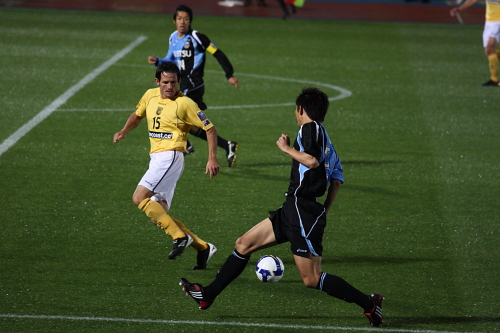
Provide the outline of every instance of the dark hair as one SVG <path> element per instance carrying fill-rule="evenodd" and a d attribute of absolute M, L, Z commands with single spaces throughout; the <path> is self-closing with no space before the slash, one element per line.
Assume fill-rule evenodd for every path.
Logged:
<path fill-rule="evenodd" d="M 173 16 L 174 22 L 176 18 L 178 12 L 186 12 L 188 15 L 190 19 L 190 23 L 192 23 L 193 19 L 193 13 L 191 9 L 188 6 L 184 5 L 179 5 L 175 10 Z"/>
<path fill-rule="evenodd" d="M 296 101 L 296 106 L 301 106 L 305 111 L 310 118 L 315 121 L 322 122 L 324 119 L 328 109 L 329 104 L 329 100 L 327 95 L 318 89 L 313 87 L 304 88 L 297 98 Z"/>
<path fill-rule="evenodd" d="M 163 62 L 157 67 L 155 76 L 157 80 L 161 80 L 161 74 L 164 73 L 172 73 L 177 75 L 177 80 L 180 80 L 181 74 L 180 76 L 180 72 L 178 68 L 174 63 L 170 62 Z"/>

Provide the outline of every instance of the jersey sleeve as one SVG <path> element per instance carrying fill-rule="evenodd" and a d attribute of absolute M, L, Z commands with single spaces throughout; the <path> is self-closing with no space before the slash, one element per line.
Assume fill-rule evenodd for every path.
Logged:
<path fill-rule="evenodd" d="M 318 141 L 318 129 L 315 122 L 310 122 L 312 123 L 307 123 L 302 126 L 299 132 L 300 142 L 300 147 L 302 151 L 314 157 L 315 157 L 319 162 L 322 156 L 322 148 Z"/>
<path fill-rule="evenodd" d="M 182 102 L 185 108 L 185 119 L 184 120 L 187 124 L 199 127 L 206 131 L 214 126 L 202 110 L 198 106 L 194 101 L 187 97 L 182 97 Z"/>
<path fill-rule="evenodd" d="M 175 58 L 173 54 L 172 47 L 170 47 L 172 43 L 172 34 L 169 39 L 169 48 L 166 55 L 163 59 L 159 58 L 157 58 L 157 61 L 155 65 L 157 67 L 161 64 L 165 62 L 172 62 L 176 63 L 175 60 Z"/>
<path fill-rule="evenodd" d="M 208 52 L 214 56 L 224 71 L 227 79 L 233 77 L 234 71 L 233 67 L 226 55 L 211 42 L 209 38 L 205 35 L 196 31 L 193 31 L 193 34 L 196 34 L 196 38 L 200 41 L 203 48 Z"/>
<path fill-rule="evenodd" d="M 147 103 L 149 99 L 148 96 L 149 91 L 145 93 L 136 106 L 136 110 L 135 112 L 137 116 L 142 118 L 146 117 L 146 113 Z"/>
<path fill-rule="evenodd" d="M 325 162 L 325 167 L 328 179 L 328 183 L 335 179 L 340 181 L 342 184 L 344 183 L 343 172 L 340 159 L 338 156 L 334 146 L 330 143 L 327 149 L 328 150 Z"/>

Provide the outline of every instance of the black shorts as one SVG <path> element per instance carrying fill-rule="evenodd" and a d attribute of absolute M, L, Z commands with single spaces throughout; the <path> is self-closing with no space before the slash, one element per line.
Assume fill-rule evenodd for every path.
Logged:
<path fill-rule="evenodd" d="M 194 89 L 195 90 L 189 90 L 186 95 L 188 97 L 198 104 L 198 106 L 201 110 L 205 110 L 207 109 L 207 105 L 203 102 L 204 88 L 203 84 L 202 86 L 199 87 Z"/>
<path fill-rule="evenodd" d="M 291 244 L 290 248 L 293 254 L 303 257 L 309 257 L 310 252 L 314 256 L 322 256 L 322 239 L 326 222 L 326 214 L 325 207 L 314 200 L 303 198 L 287 197 L 285 203 L 276 212 L 270 212 L 270 219 L 272 223 L 277 243 L 280 244 L 289 241 Z"/>

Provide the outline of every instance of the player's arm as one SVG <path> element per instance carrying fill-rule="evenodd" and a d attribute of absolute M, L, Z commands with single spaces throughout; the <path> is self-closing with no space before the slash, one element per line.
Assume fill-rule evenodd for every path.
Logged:
<path fill-rule="evenodd" d="M 148 57 L 148 63 L 151 64 L 155 65 L 157 67 L 161 64 L 165 62 L 173 62 L 177 64 L 173 55 L 169 49 L 169 51 L 165 57 L 165 58 L 162 59 L 157 57 L 151 56 Z"/>
<path fill-rule="evenodd" d="M 333 179 L 329 186 L 326 198 L 324 204 L 326 211 L 326 213 L 328 213 L 339 191 L 341 185 L 341 181 L 337 179 Z"/>
<path fill-rule="evenodd" d="M 173 52 L 170 46 L 170 39 L 169 42 L 169 48 L 165 57 L 165 58 L 162 59 L 154 56 L 148 56 L 148 63 L 151 64 L 152 64 L 158 67 L 161 63 L 169 61 L 175 63 L 175 57 L 173 56 Z"/>
<path fill-rule="evenodd" d="M 215 49 L 217 50 L 213 53 L 213 55 L 217 60 L 223 69 L 225 73 L 225 75 L 229 83 L 238 88 L 239 84 L 238 85 L 238 80 L 237 78 L 233 76 L 234 72 L 233 68 L 229 60 L 225 54 L 219 49 Z"/>
<path fill-rule="evenodd" d="M 466 0 L 465 2 L 458 6 L 454 7 L 450 10 L 450 15 L 453 17 L 459 12 L 464 10 L 470 7 L 475 4 L 478 0 Z"/>
<path fill-rule="evenodd" d="M 143 118 L 144 117 L 140 117 L 135 113 L 137 112 L 133 112 L 128 119 L 125 125 L 122 130 L 114 134 L 113 142 L 118 142 L 122 139 L 126 137 L 128 132 L 138 126 Z"/>
<path fill-rule="evenodd" d="M 210 41 L 208 37 L 198 32 L 196 36 L 201 42 L 206 51 L 213 55 L 220 65 L 224 71 L 227 79 L 229 83 L 238 88 L 239 85 L 238 80 L 234 75 L 234 70 L 232 64 L 224 53 L 212 43 Z"/>
<path fill-rule="evenodd" d="M 295 150 L 294 148 L 290 146 L 290 140 L 287 134 L 282 134 L 276 143 L 280 150 L 287 154 L 295 160 L 309 168 L 313 169 L 319 166 L 319 162 L 318 162 L 317 158 L 307 153 Z"/>
<path fill-rule="evenodd" d="M 216 155 L 217 151 L 217 132 L 215 126 L 213 126 L 206 131 L 208 146 L 208 161 L 206 167 L 206 174 L 210 174 L 211 179 L 218 174 L 220 166 L 219 166 Z"/>

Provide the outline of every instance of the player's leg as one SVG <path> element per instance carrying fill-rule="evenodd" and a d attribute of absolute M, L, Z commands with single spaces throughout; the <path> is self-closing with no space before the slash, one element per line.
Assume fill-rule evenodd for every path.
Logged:
<path fill-rule="evenodd" d="M 193 266 L 193 270 L 202 270 L 206 269 L 207 263 L 217 251 L 215 245 L 206 242 L 200 238 L 195 234 L 188 229 L 182 222 L 172 217 L 173 220 L 182 231 L 186 234 L 190 235 L 193 240 L 191 245 L 197 252 L 198 250 L 197 257 L 197 262 L 195 266 Z"/>
<path fill-rule="evenodd" d="M 294 255 L 294 259 L 300 275 L 305 285 L 309 288 L 314 288 L 325 292 L 329 295 L 350 303 L 354 303 L 363 308 L 365 315 L 369 318 L 371 326 L 379 326 L 382 321 L 381 302 L 384 298 L 378 294 L 368 295 L 363 293 L 351 285 L 346 281 L 340 277 L 323 272 L 321 268 L 321 257 L 316 257 L 309 253 L 309 257 Z"/>
<path fill-rule="evenodd" d="M 220 136 L 218 134 L 217 139 L 217 146 L 224 149 L 226 152 L 226 157 L 228 161 L 228 166 L 231 167 L 235 165 L 236 159 L 236 152 L 238 149 L 238 143 L 234 141 L 228 141 Z M 200 128 L 193 126 L 190 130 L 190 134 L 191 134 L 206 141 L 207 139 L 206 131 Z"/>
<path fill-rule="evenodd" d="M 206 131 L 198 127 L 194 126 L 190 129 L 189 133 L 197 137 L 206 141 L 207 141 Z M 226 152 L 229 148 L 228 145 L 229 145 L 227 140 L 219 136 L 217 136 L 217 146 L 222 148 L 226 150 Z"/>
<path fill-rule="evenodd" d="M 191 283 L 182 277 L 181 282 L 184 290 L 189 295 L 199 304 L 200 309 L 208 309 L 219 294 L 235 279 L 242 273 L 248 262 L 252 253 L 258 250 L 272 246 L 276 244 L 276 237 L 275 239 L 272 223 L 268 217 L 248 231 L 236 241 L 235 248 L 233 252 L 226 260 L 220 269 L 212 283 L 206 287 L 196 283 Z"/>
<path fill-rule="evenodd" d="M 156 222 L 155 224 L 162 229 L 175 240 L 175 239 L 185 237 L 185 233 L 181 230 L 168 214 L 164 207 L 157 201 L 150 199 L 155 193 L 141 185 L 138 185 L 134 193 L 133 198 L 134 203 L 151 219 Z"/>
<path fill-rule="evenodd" d="M 170 259 L 174 259 L 181 255 L 186 247 L 191 244 L 192 238 L 181 230 L 168 213 L 172 200 L 177 181 L 182 174 L 184 166 L 184 157 L 182 153 L 175 151 L 165 151 L 149 155 L 151 159 L 148 169 L 139 183 L 133 197 L 134 203 L 149 217 L 156 222 L 155 224 L 162 229 L 173 238 L 173 249 L 169 256 Z"/>
<path fill-rule="evenodd" d="M 497 55 L 496 46 L 498 45 L 500 38 L 500 24 L 488 22 L 485 25 L 483 33 L 483 43 L 485 54 L 488 60 L 489 69 L 490 73 L 490 80 L 482 85 L 485 86 L 499 86 L 499 77 L 498 73 L 499 63 L 499 59 Z"/>
<path fill-rule="evenodd" d="M 194 249 L 198 251 L 202 251 L 208 248 L 207 242 L 198 237 L 197 235 L 192 232 L 180 221 L 173 217 L 171 217 L 172 219 L 176 224 L 185 234 L 189 234 L 193 239 L 193 241 L 191 245 Z"/>
<path fill-rule="evenodd" d="M 499 59 L 497 55 L 496 49 L 496 45 L 498 44 L 495 38 L 490 37 L 487 46 L 485 50 L 488 60 L 489 67 L 490 73 L 490 80 L 498 83 L 499 81 L 498 71 L 499 65 Z"/>
<path fill-rule="evenodd" d="M 269 218 L 267 218 L 256 225 L 239 238 L 237 239 L 233 253 L 228 257 L 220 269 L 214 281 L 206 287 L 207 296 L 213 300 L 221 293 L 223 289 L 242 273 L 248 262 L 252 253 L 258 250 L 276 245 L 276 238 L 275 238 L 272 224 Z"/>
<path fill-rule="evenodd" d="M 290 13 L 289 13 L 284 0 L 277 0 L 284 14 L 283 20 L 284 19 L 288 19 L 290 17 Z"/>

